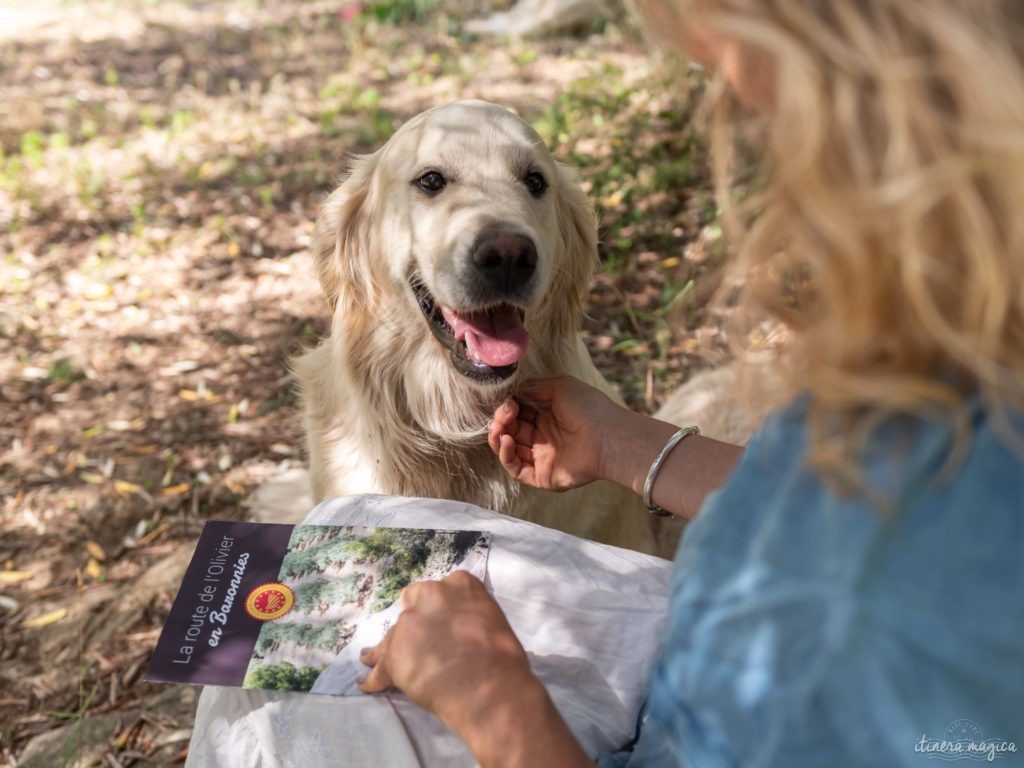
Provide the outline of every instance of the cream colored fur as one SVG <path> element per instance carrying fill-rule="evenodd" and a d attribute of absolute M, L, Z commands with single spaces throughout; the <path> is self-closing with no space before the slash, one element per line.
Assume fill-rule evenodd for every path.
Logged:
<path fill-rule="evenodd" d="M 746 445 L 763 418 L 783 401 L 782 380 L 773 363 L 741 363 L 734 361 L 720 367 L 699 372 L 682 385 L 670 395 L 655 414 L 656 418 L 682 426 L 697 425 L 704 436 L 738 445 Z"/>
<path fill-rule="evenodd" d="M 485 428 L 496 405 L 530 378 L 569 373 L 610 392 L 579 339 L 579 324 L 596 253 L 596 224 L 593 210 L 569 169 L 556 164 L 534 132 L 513 113 L 485 102 L 461 102 L 424 113 L 406 123 L 379 152 L 355 159 L 350 175 L 327 200 L 317 223 L 313 252 L 320 280 L 332 312 L 330 337 L 294 362 L 301 386 L 314 500 L 354 493 L 381 493 L 447 498 L 469 502 L 591 539 L 644 551 L 653 551 L 652 525 L 637 498 L 626 490 L 602 482 L 560 495 L 536 491 L 510 481 L 485 443 Z M 526 312 L 525 326 L 530 336 L 529 348 L 514 377 L 497 386 L 475 383 L 453 369 L 448 352 L 434 339 L 409 285 L 409 275 L 417 274 L 432 294 L 450 306 L 459 306 L 461 290 L 453 264 L 484 225 L 505 222 L 530 235 L 537 245 L 539 290 Z M 410 182 L 431 168 L 442 168 L 457 181 L 432 200 Z M 531 198 L 521 180 L 526 166 L 540 171 L 551 186 L 540 199 Z"/>

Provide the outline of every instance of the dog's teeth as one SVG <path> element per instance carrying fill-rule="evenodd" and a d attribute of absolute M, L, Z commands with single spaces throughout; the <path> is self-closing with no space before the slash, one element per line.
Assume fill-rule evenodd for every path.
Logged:
<path fill-rule="evenodd" d="M 473 347 L 471 339 L 471 335 L 467 335 L 464 339 L 466 345 L 467 351 L 467 355 L 472 361 L 477 361 L 477 356 Z"/>

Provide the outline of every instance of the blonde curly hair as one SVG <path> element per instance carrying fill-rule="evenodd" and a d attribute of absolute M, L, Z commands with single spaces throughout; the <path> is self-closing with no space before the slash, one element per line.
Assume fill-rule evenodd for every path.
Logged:
<path fill-rule="evenodd" d="M 964 439 L 969 435 L 965 404 L 976 393 L 994 413 L 1024 407 L 1024 4 L 1019 0 L 638 0 L 651 25 L 678 46 L 692 28 L 711 31 L 717 39 L 734 41 L 771 69 L 769 98 L 757 117 L 758 132 L 744 131 L 745 152 L 735 152 L 738 121 L 722 99 L 716 105 L 712 147 L 719 190 L 741 277 L 741 317 L 771 316 L 787 328 L 787 374 L 794 389 L 810 393 L 810 459 L 815 466 L 851 478 L 858 449 L 879 421 L 897 412 L 952 419 Z M 755 193 L 735 203 L 736 157 L 756 157 Z"/>

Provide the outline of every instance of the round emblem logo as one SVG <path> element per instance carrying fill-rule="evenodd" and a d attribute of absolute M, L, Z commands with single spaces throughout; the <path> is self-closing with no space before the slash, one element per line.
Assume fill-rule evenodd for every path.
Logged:
<path fill-rule="evenodd" d="M 975 722 L 968 719 L 957 719 L 948 726 L 944 734 L 944 739 L 952 743 L 965 742 L 981 742 L 984 738 L 982 730 Z"/>
<path fill-rule="evenodd" d="M 245 603 L 246 612 L 253 618 L 262 621 L 268 621 L 280 618 L 289 612 L 294 605 L 295 599 L 293 591 L 286 585 L 279 583 L 267 583 L 254 588 L 249 594 Z"/>

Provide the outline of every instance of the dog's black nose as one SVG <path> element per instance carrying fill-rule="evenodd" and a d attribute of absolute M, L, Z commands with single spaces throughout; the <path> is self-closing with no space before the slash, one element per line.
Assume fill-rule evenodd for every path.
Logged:
<path fill-rule="evenodd" d="M 530 237 L 513 232 L 492 230 L 482 233 L 474 244 L 471 257 L 473 264 L 488 288 L 503 295 L 513 293 L 527 284 L 535 271 L 537 260 L 536 246 Z"/>

